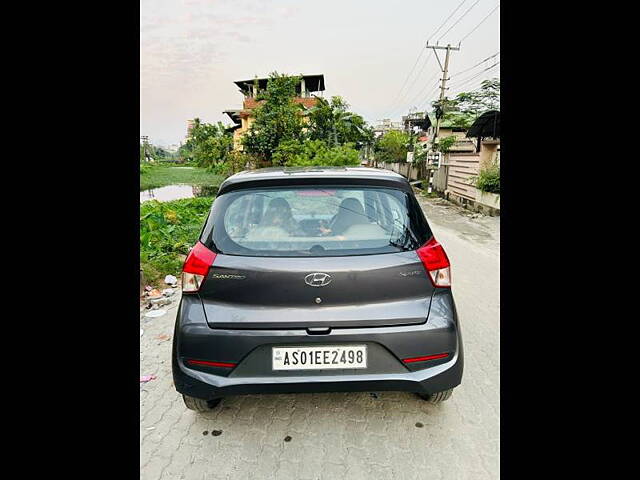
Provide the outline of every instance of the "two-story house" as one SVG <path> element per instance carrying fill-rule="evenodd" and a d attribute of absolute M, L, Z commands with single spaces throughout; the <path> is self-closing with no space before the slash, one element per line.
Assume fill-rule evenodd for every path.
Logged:
<path fill-rule="evenodd" d="M 268 78 L 255 78 L 248 80 L 242 80 L 234 82 L 239 88 L 244 97 L 242 109 L 238 110 L 227 110 L 223 111 L 235 124 L 229 129 L 233 131 L 234 149 L 240 151 L 243 147 L 241 142 L 241 138 L 248 130 L 255 119 L 253 111 L 261 102 L 257 100 L 258 94 L 267 89 Z M 301 75 L 300 81 L 296 88 L 296 96 L 293 101 L 301 104 L 306 108 L 310 108 L 316 105 L 317 100 L 313 94 L 325 90 L 324 74 L 317 75 Z"/>

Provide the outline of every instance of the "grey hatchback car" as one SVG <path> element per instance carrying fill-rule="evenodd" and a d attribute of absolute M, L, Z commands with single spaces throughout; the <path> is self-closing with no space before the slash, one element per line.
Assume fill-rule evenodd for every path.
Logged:
<path fill-rule="evenodd" d="M 173 383 L 190 410 L 207 411 L 215 407 L 223 397 L 240 394 L 357 391 L 408 391 L 434 403 L 445 401 L 462 381 L 463 349 L 456 309 L 451 290 L 450 262 L 442 246 L 436 241 L 407 180 L 394 172 L 364 167 L 324 168 L 271 168 L 241 172 L 223 181 L 198 240 L 185 261 L 182 276 L 182 296 L 175 325 L 172 355 Z"/>

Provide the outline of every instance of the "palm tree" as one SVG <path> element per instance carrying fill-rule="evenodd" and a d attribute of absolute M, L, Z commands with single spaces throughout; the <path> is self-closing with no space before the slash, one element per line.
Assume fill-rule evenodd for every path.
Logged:
<path fill-rule="evenodd" d="M 352 133 L 351 137 L 365 136 L 364 130 L 362 127 L 362 117 L 347 110 L 349 105 L 344 102 L 342 98 L 338 96 L 333 96 L 330 102 L 325 99 L 320 97 L 316 97 L 318 101 L 314 107 L 309 110 L 309 114 L 315 123 L 315 135 L 316 139 L 330 139 L 334 147 L 339 145 L 338 131 L 340 130 Z"/>

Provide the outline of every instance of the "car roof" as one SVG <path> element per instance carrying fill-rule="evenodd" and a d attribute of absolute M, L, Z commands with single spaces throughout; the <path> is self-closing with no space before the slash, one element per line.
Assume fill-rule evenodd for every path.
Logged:
<path fill-rule="evenodd" d="M 279 183 L 284 180 L 287 184 L 290 179 L 295 183 L 307 181 L 325 180 L 332 181 L 340 180 L 340 184 L 353 180 L 360 184 L 370 180 L 372 184 L 380 184 L 381 180 L 384 184 L 397 183 L 398 187 L 405 189 L 408 185 L 407 179 L 401 175 L 389 170 L 366 167 L 355 166 L 353 167 L 273 167 L 242 171 L 226 179 L 221 185 L 219 191 L 220 193 L 238 188 L 240 184 L 249 183 L 253 186 L 258 186 L 263 182 L 270 184 Z"/>

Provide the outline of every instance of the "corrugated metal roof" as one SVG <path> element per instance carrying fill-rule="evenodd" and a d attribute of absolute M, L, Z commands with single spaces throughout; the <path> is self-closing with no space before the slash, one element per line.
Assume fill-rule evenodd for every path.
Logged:
<path fill-rule="evenodd" d="M 480 117 L 479 116 L 472 125 L 467 133 L 467 137 L 485 137 L 500 138 L 500 111 L 494 110 L 483 113 Z"/>

